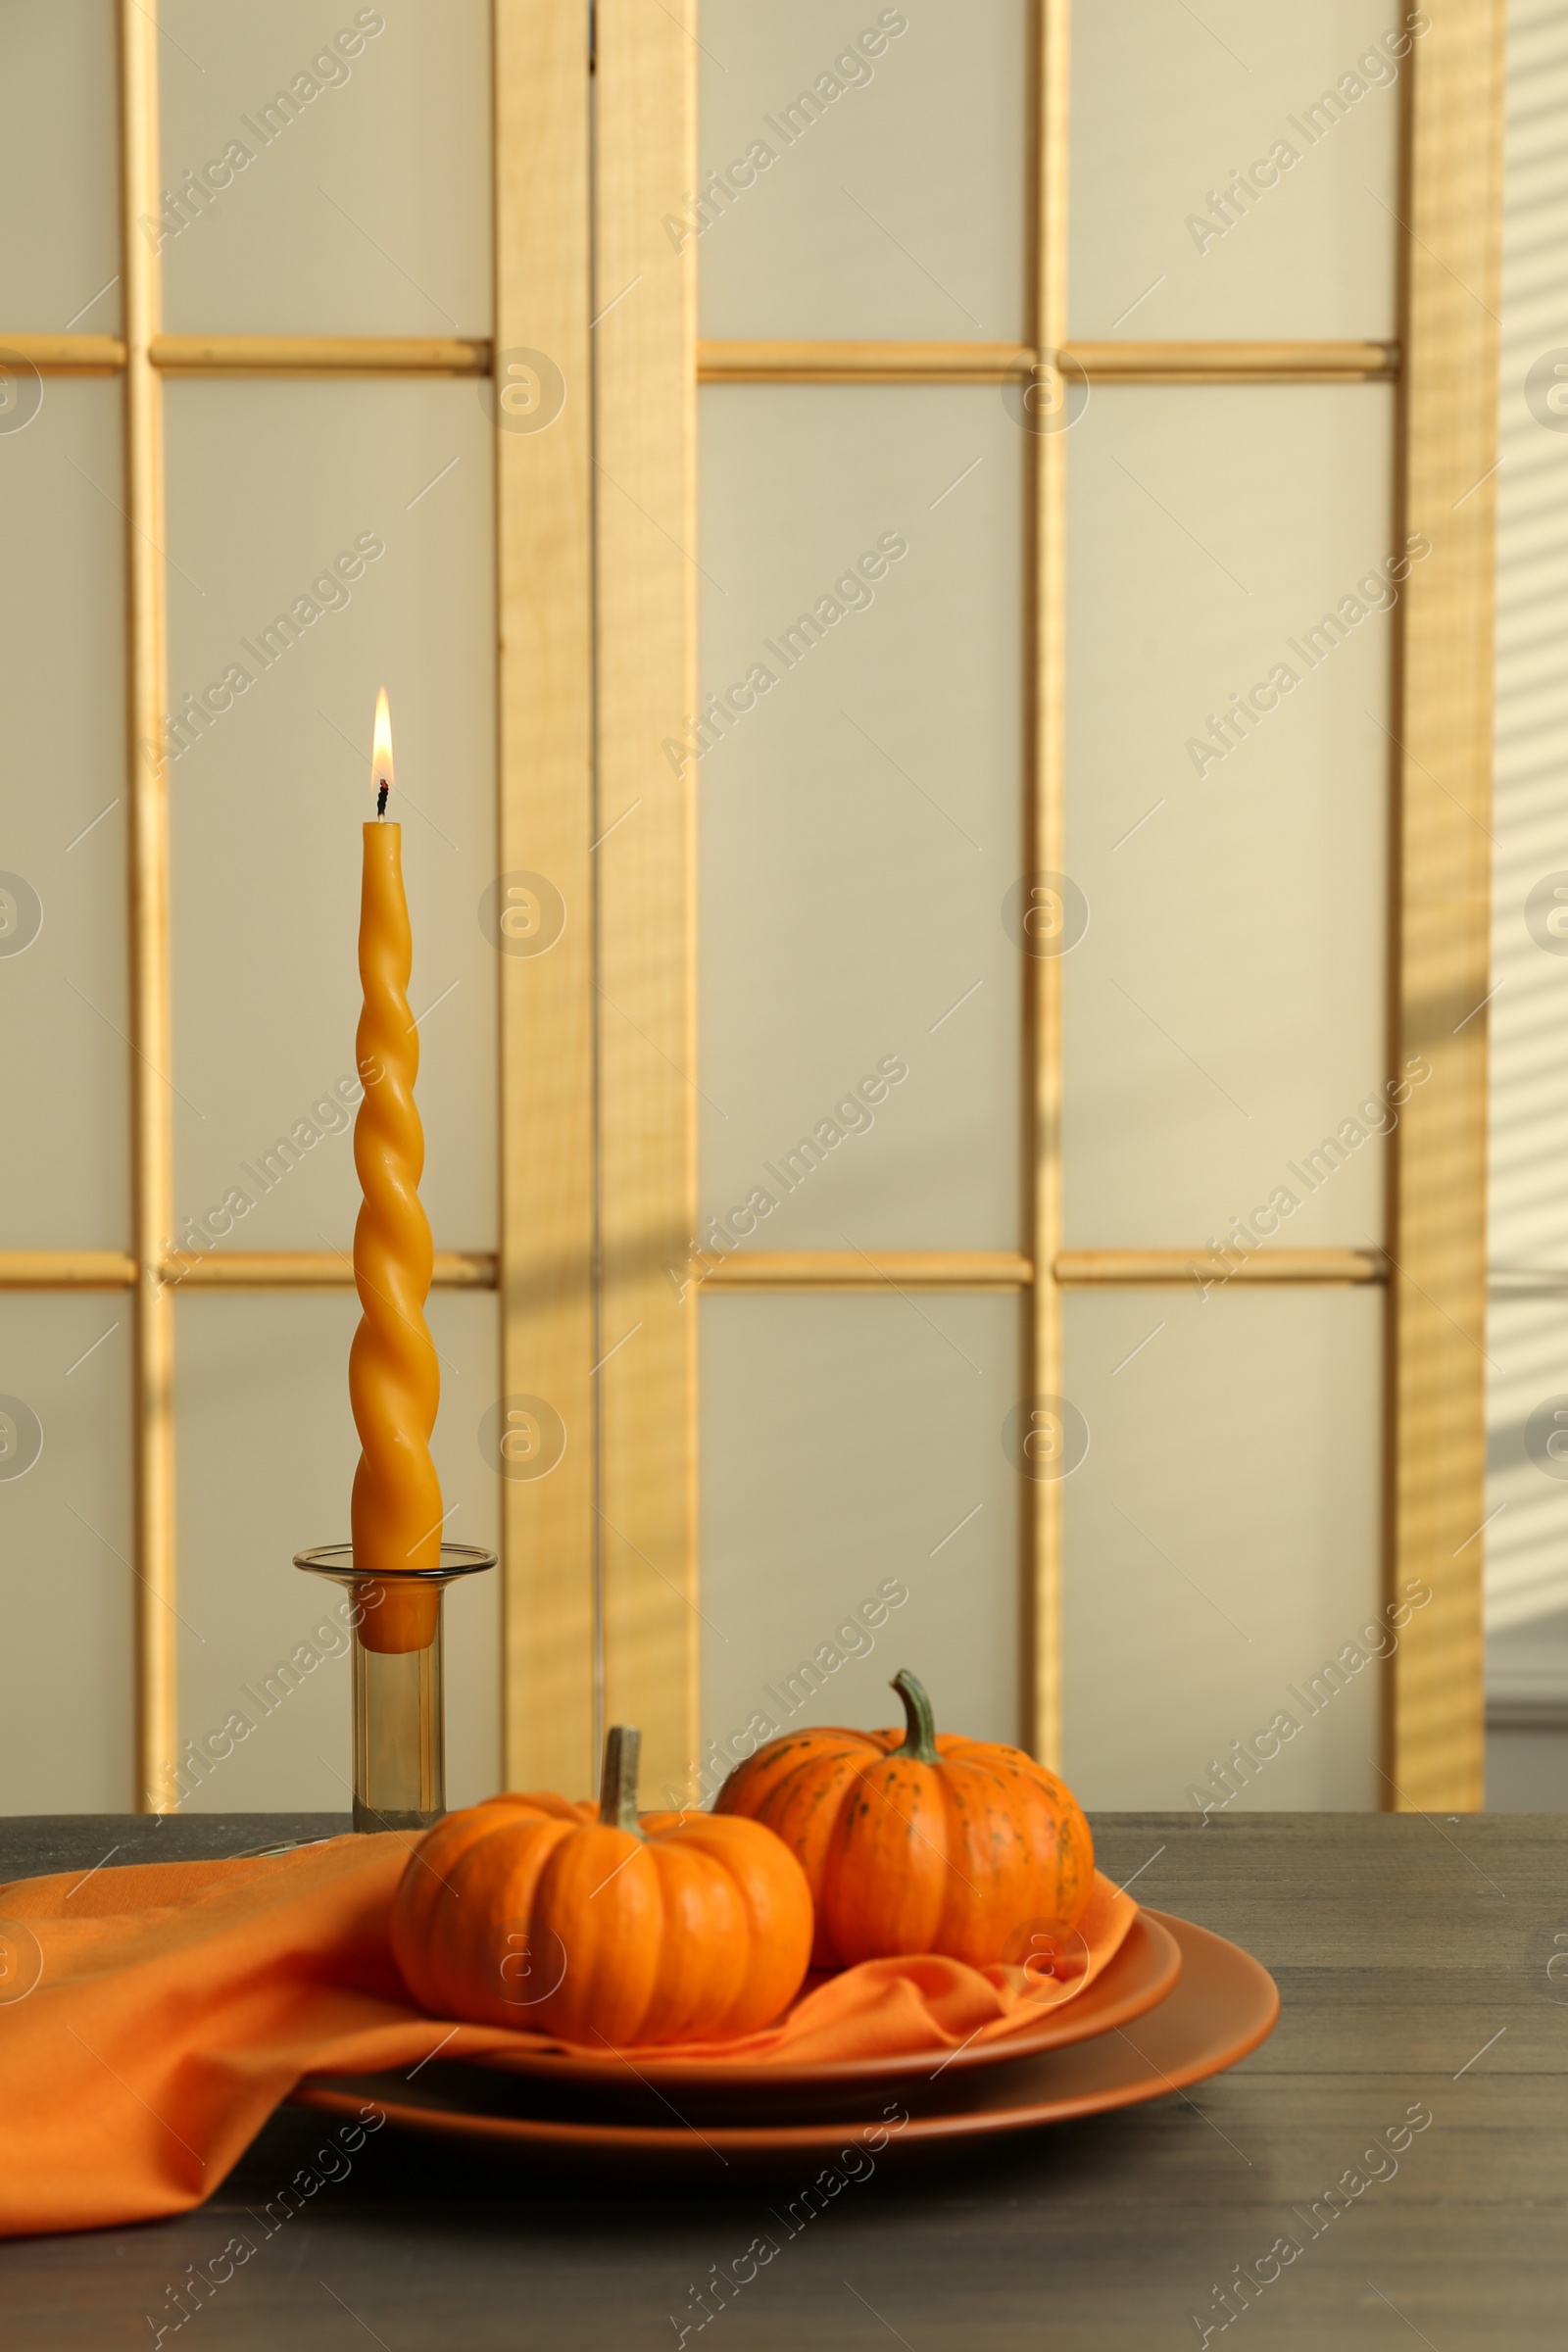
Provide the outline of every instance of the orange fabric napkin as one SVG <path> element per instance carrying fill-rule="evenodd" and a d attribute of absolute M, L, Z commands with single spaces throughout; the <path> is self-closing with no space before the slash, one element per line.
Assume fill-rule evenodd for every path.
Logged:
<path fill-rule="evenodd" d="M 434 2020 L 411 2004 L 387 1945 L 389 1910 L 413 1837 L 345 1837 L 280 1856 L 211 1862 L 163 1863 L 39 1878 L 0 1887 L 0 1936 L 9 1947 L 0 2011 L 0 2235 L 79 2230 L 167 2215 L 197 2205 L 217 2188 L 273 2109 L 306 2074 L 373 2072 L 411 2066 L 434 2053 L 466 2058 L 567 2046 L 548 2035 Z M 1086 1986 L 1118 1949 L 1138 1907 L 1097 1874 L 1095 1893 L 1058 1981 L 1001 1966 L 978 1970 L 936 1956 L 869 1962 L 815 1983 L 769 2032 L 708 2049 L 780 2063 L 875 2055 L 995 2039 L 1027 2027 Z"/>

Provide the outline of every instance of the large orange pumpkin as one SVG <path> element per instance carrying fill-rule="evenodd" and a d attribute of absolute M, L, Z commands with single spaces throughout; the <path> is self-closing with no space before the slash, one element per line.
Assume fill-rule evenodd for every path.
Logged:
<path fill-rule="evenodd" d="M 546 2032 L 593 2048 L 737 2036 L 770 2024 L 792 2000 L 807 1971 L 812 1933 L 811 1900 L 801 1866 L 772 1833 L 752 1822 L 705 1815 L 636 1815 L 637 1731 L 617 1726 L 609 1733 L 600 1808 L 548 1794 L 507 1794 L 443 1819 L 415 1847 L 398 1887 L 391 1924 L 392 1949 L 411 1992 L 427 2010 L 474 2022 Z"/>
<path fill-rule="evenodd" d="M 814 1728 L 773 1740 L 736 1769 L 717 1795 L 715 1812 L 765 1823 L 800 1858 L 817 1913 L 812 1966 L 831 1968 L 892 1954 L 942 1953 L 979 1966 L 1002 1960 L 1035 1962 L 1076 1924 L 1088 1902 L 1093 1883 L 1093 1842 L 1085 1817 L 1066 1786 L 1017 1747 L 935 1734 L 931 1703 L 918 1680 L 902 1670 L 892 1683 L 906 1706 L 906 1732 Z"/>

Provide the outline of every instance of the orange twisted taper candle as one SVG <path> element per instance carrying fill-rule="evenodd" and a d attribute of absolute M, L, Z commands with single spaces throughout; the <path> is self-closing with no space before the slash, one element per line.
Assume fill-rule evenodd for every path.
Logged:
<path fill-rule="evenodd" d="M 384 690 L 376 707 L 374 767 L 379 818 L 365 825 L 359 961 L 364 1000 L 355 1050 L 365 1093 L 356 1119 L 353 1153 L 364 1197 L 354 1236 L 354 1270 L 363 1315 L 351 1348 L 348 1385 L 362 1449 L 353 1485 L 351 1523 L 355 1567 L 387 1570 L 439 1566 L 443 1516 L 441 1491 L 428 1446 L 439 1400 L 438 1361 L 422 1312 L 432 1273 L 432 1239 L 417 1191 L 424 1155 L 423 1132 L 414 1099 L 419 1042 L 406 994 L 412 967 L 412 936 L 401 870 L 401 825 L 381 821 L 392 777 L 390 726 Z M 436 1631 L 438 1596 L 432 1590 L 361 1591 L 366 1612 L 358 1632 L 365 1646 L 380 1653 L 425 1648 Z"/>

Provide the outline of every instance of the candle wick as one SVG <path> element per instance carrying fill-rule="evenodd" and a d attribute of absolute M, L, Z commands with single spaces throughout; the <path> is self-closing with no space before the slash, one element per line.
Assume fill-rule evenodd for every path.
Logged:
<path fill-rule="evenodd" d="M 384 819 L 386 810 L 389 787 L 387 782 L 383 780 L 378 787 L 376 807 L 377 820 Z"/>

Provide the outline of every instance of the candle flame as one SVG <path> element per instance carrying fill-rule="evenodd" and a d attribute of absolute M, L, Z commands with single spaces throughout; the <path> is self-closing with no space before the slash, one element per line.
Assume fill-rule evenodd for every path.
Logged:
<path fill-rule="evenodd" d="M 386 797 L 392 787 L 394 775 L 389 705 L 386 692 L 383 688 L 378 691 L 374 719 L 372 751 L 372 782 L 377 788 L 377 814 L 384 813 Z"/>

